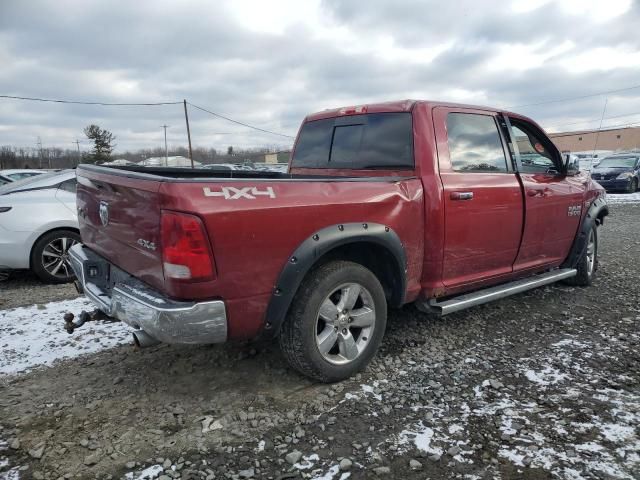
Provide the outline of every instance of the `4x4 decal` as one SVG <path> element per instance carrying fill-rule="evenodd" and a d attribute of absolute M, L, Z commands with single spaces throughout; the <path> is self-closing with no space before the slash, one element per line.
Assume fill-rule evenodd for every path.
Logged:
<path fill-rule="evenodd" d="M 222 197 L 227 200 L 232 200 L 244 198 L 247 199 L 255 199 L 259 196 L 266 196 L 270 198 L 277 198 L 272 187 L 267 187 L 261 190 L 257 187 L 243 187 L 239 188 L 231 187 L 221 187 L 220 191 L 213 191 L 208 187 L 203 187 L 204 197 Z"/>

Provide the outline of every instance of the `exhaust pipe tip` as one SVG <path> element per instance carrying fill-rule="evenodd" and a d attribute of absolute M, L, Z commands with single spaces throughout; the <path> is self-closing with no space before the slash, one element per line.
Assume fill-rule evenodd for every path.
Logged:
<path fill-rule="evenodd" d="M 142 330 L 137 330 L 132 333 L 134 344 L 139 348 L 145 348 L 157 345 L 161 343 L 160 341 L 154 338 L 144 331 Z"/>

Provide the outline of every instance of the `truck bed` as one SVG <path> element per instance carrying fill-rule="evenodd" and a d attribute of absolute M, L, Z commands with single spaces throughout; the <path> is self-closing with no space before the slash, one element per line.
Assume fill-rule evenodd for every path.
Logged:
<path fill-rule="evenodd" d="M 121 269 L 174 299 L 202 300 L 223 298 L 231 304 L 236 301 L 264 312 L 280 273 L 294 251 L 303 241 L 329 225 L 370 222 L 388 226 L 402 239 L 406 252 L 408 289 L 417 292 L 423 257 L 423 193 L 421 180 L 413 177 L 328 177 L 320 175 L 294 175 L 266 172 L 217 172 L 205 169 L 106 167 L 81 165 L 78 169 L 78 187 L 77 200 L 82 243 Z M 217 277 L 212 281 L 185 282 L 164 278 L 160 221 L 162 211 L 181 212 L 197 216 L 207 229 Z M 108 205 L 109 219 L 106 226 L 100 218 L 100 203 Z"/>

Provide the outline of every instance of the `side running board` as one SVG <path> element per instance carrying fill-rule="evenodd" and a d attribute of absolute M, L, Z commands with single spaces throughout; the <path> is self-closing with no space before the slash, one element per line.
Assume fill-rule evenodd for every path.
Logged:
<path fill-rule="evenodd" d="M 421 309 L 445 315 L 471 307 L 503 298 L 519 293 L 575 276 L 577 273 L 576 269 L 567 269 L 559 269 L 512 282 L 492 287 L 440 301 L 432 299 L 417 306 Z"/>

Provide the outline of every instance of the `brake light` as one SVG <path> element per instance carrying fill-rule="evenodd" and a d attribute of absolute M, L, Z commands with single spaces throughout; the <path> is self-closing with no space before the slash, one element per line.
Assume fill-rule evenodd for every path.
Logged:
<path fill-rule="evenodd" d="M 214 261 L 202 220 L 195 216 L 176 212 L 162 211 L 161 218 L 161 236 L 164 274 L 166 278 L 181 280 L 202 281 L 214 279 Z"/>
<path fill-rule="evenodd" d="M 362 114 L 367 112 L 367 107 L 366 105 L 363 105 L 359 106 L 345 107 L 339 110 L 339 114 L 343 115 L 352 114 Z"/>

